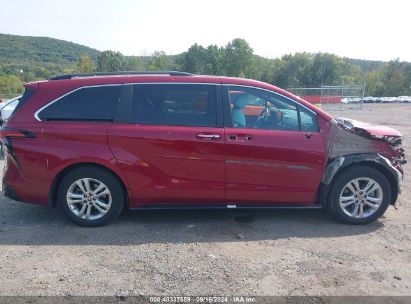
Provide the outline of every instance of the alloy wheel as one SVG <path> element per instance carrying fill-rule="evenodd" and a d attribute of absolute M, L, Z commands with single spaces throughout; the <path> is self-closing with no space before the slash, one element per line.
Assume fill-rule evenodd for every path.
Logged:
<path fill-rule="evenodd" d="M 370 216 L 376 212 L 380 207 L 383 201 L 383 190 L 379 183 L 373 179 L 364 177 L 360 178 L 357 178 L 350 181 L 343 187 L 339 197 L 339 205 L 345 214 L 353 218 L 365 218 Z"/>
<path fill-rule="evenodd" d="M 112 196 L 108 187 L 102 182 L 96 179 L 90 178 L 81 178 L 72 183 L 67 192 L 66 197 L 66 201 L 71 212 L 80 218 L 88 220 L 96 220 L 104 216 L 110 209 L 112 202 Z"/>

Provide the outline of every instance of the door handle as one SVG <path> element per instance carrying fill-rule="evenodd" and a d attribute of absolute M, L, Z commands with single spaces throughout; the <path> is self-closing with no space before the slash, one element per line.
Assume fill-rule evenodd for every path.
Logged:
<path fill-rule="evenodd" d="M 312 134 L 306 133 L 305 136 L 308 140 L 309 139 L 314 135 Z"/>
<path fill-rule="evenodd" d="M 203 139 L 209 139 L 213 140 L 216 139 L 220 139 L 221 137 L 221 135 L 219 134 L 210 134 L 200 133 L 196 135 L 198 137 L 196 138 Z"/>
<path fill-rule="evenodd" d="M 240 140 L 249 141 L 253 139 L 252 135 L 248 134 L 230 134 L 228 138 L 233 141 Z"/>

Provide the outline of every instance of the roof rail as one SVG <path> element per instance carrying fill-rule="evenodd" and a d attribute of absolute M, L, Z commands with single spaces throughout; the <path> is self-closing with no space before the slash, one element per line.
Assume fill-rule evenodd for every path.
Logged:
<path fill-rule="evenodd" d="M 49 80 L 59 80 L 70 79 L 78 77 L 84 77 L 105 76 L 128 75 L 159 75 L 182 76 L 192 76 L 193 74 L 185 72 L 173 71 L 126 71 L 122 72 L 105 72 L 85 73 L 81 73 L 65 74 L 59 75 L 49 78 Z"/>

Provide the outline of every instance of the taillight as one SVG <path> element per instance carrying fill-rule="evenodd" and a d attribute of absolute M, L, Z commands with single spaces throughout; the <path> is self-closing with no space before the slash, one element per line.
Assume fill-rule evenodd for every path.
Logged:
<path fill-rule="evenodd" d="M 31 132 L 24 130 L 7 128 L 4 128 L 0 129 L 0 137 L 1 139 L 8 138 L 34 138 L 35 136 Z"/>

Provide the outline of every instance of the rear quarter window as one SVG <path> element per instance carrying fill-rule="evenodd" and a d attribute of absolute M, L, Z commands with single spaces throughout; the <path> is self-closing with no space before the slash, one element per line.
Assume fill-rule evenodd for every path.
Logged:
<path fill-rule="evenodd" d="M 112 121 L 119 102 L 121 85 L 117 85 L 113 86 L 85 87 L 72 92 L 58 99 L 54 102 L 38 112 L 38 117 L 41 120 L 64 120 L 97 121 Z"/>

